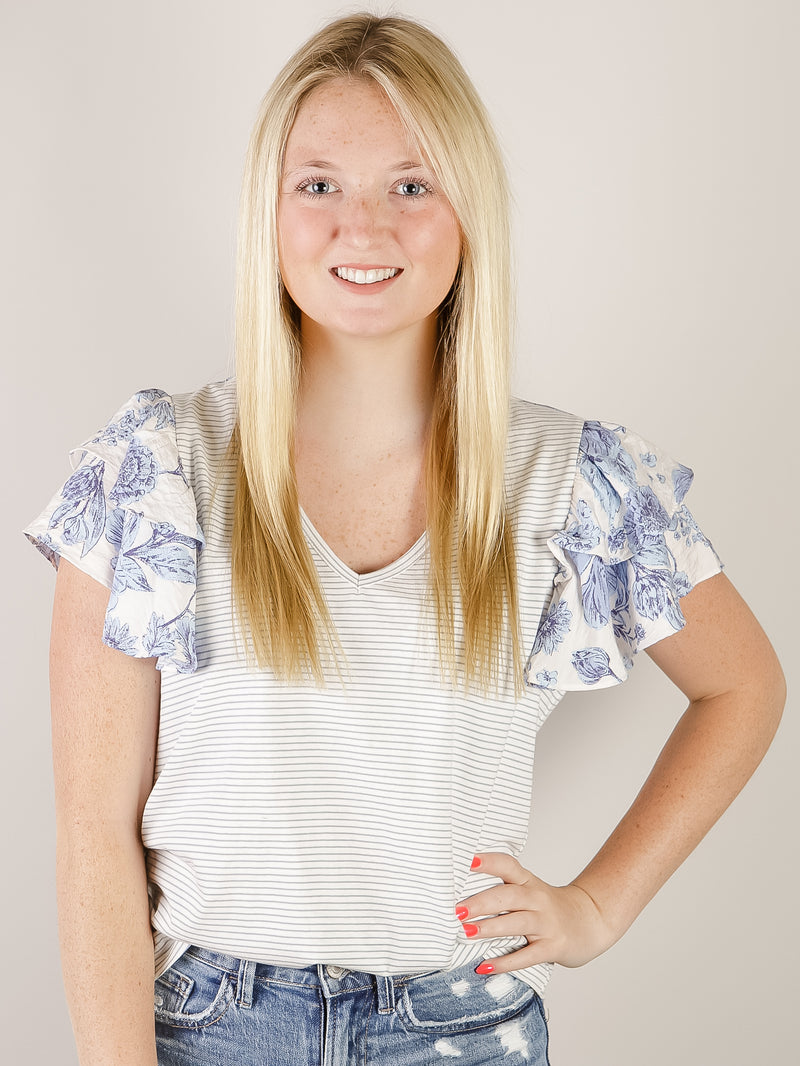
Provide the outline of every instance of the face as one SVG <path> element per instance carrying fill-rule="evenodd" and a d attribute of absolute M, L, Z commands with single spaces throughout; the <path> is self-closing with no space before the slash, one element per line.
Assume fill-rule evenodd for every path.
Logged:
<path fill-rule="evenodd" d="M 371 337 L 407 335 L 409 340 L 431 335 L 437 308 L 450 290 L 459 262 L 461 241 L 457 218 L 427 164 L 381 91 L 370 81 L 339 79 L 315 89 L 301 106 L 287 142 L 278 208 L 280 268 L 285 286 L 301 312 L 304 327 L 311 323 L 336 337 Z"/>

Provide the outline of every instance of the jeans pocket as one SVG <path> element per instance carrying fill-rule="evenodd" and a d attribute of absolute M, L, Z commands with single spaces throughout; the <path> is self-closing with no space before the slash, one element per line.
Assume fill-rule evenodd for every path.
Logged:
<path fill-rule="evenodd" d="M 234 1001 L 234 987 L 228 972 L 193 956 L 190 949 L 168 970 L 156 980 L 154 988 L 155 1022 L 185 1028 L 204 1028 L 220 1020 Z"/>
<path fill-rule="evenodd" d="M 437 973 L 410 979 L 405 985 L 397 1003 L 397 1012 L 405 1027 L 413 1031 L 446 1036 L 497 1025 L 511 1020 L 539 999 L 535 990 L 511 974 L 500 974 L 487 978 L 477 976 L 471 968 L 464 970 Z"/>

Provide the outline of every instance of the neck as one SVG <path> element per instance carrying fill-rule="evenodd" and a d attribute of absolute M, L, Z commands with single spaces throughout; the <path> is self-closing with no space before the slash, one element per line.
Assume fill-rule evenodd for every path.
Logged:
<path fill-rule="evenodd" d="M 336 337 L 304 321 L 301 332 L 302 350 L 302 372 L 298 397 L 298 434 L 308 437 L 358 440 L 367 444 L 399 439 L 424 439 L 428 430 L 433 400 L 434 378 L 433 366 L 437 329 L 434 316 L 409 337 L 406 333 L 393 337 Z"/>

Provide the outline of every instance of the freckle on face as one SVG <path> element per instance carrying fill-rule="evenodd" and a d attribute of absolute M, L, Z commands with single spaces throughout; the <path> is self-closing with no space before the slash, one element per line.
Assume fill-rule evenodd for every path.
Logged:
<path fill-rule="evenodd" d="M 394 189 L 407 175 L 393 170 L 401 160 L 424 160 L 384 95 L 372 82 L 342 79 L 317 88 L 302 104 L 286 145 L 285 179 L 278 207 L 281 270 L 284 283 L 303 316 L 334 332 L 378 334 L 416 329 L 434 313 L 450 289 L 460 259 L 460 233 L 457 220 L 444 194 L 439 190 L 411 205 Z M 397 267 L 398 279 L 380 293 L 351 292 L 330 274 L 335 266 Z M 338 190 L 311 200 L 296 193 L 296 185 L 311 177 L 332 182 Z M 306 161 L 323 159 L 333 164 L 330 174 L 305 166 Z"/>

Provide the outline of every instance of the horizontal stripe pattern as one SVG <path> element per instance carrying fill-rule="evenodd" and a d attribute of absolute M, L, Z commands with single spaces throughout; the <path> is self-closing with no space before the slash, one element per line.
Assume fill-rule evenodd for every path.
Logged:
<path fill-rule="evenodd" d="M 493 882 L 469 871 L 475 850 L 520 851 L 528 826 L 535 733 L 561 697 L 558 691 L 530 688 L 516 701 L 512 685 L 491 696 L 464 695 L 441 682 L 434 619 L 427 597 L 428 546 L 425 535 L 390 567 L 358 576 L 331 552 L 305 515 L 302 524 L 347 661 L 344 683 L 332 678 L 324 688 L 278 682 L 270 671 L 249 669 L 238 654 L 231 612 L 229 544 L 234 473 L 226 451 L 235 418 L 235 387 L 229 380 L 174 399 L 182 465 L 194 491 L 206 543 L 199 565 L 196 606 L 198 671 L 190 676 L 165 669 L 155 786 L 145 808 L 142 832 L 148 855 L 159 973 L 192 944 L 260 962 L 291 965 L 322 963 L 389 975 L 450 968 L 515 947 L 517 940 L 468 943 L 454 914 L 455 903 Z M 517 539 L 521 619 L 525 650 L 529 649 L 551 597 L 556 563 L 545 542 L 566 522 L 582 425 L 578 418 L 547 408 L 514 400 L 507 461 L 507 488 Z M 550 968 L 534 967 L 519 974 L 541 992 Z"/>

